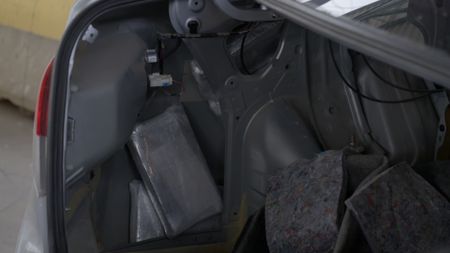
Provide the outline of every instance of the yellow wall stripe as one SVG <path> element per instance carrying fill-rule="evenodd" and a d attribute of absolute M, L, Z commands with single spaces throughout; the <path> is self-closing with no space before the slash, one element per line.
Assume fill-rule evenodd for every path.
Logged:
<path fill-rule="evenodd" d="M 0 0 L 0 25 L 11 27 L 36 34 L 41 36 L 53 39 L 60 39 L 65 27 L 67 18 L 71 7 L 73 4 L 74 0 Z"/>

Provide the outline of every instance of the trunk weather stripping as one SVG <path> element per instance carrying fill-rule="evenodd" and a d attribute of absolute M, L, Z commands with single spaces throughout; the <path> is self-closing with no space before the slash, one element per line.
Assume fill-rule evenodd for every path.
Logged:
<path fill-rule="evenodd" d="M 64 215 L 65 211 L 65 200 L 64 157 L 66 130 L 66 111 L 70 61 L 71 56 L 73 49 L 78 41 L 95 18 L 107 12 L 121 7 L 141 4 L 151 2 L 158 2 L 158 0 L 117 0 L 105 1 L 107 0 L 94 3 L 76 16 L 70 23 L 65 32 L 53 65 L 54 69 L 49 93 L 48 122 L 52 122 L 48 126 L 48 142 L 46 143 L 48 152 L 47 160 L 48 168 L 48 211 L 47 215 L 48 219 L 48 238 L 49 252 L 60 253 L 67 253 L 67 246 Z"/>

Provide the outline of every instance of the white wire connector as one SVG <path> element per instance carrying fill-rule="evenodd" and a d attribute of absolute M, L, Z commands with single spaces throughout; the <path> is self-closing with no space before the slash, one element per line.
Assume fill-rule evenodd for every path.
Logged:
<path fill-rule="evenodd" d="M 166 75 L 164 74 L 162 75 L 158 73 L 154 73 L 150 75 L 149 76 L 150 86 L 153 87 L 165 87 L 170 86 L 173 84 L 173 80 L 171 75 Z"/>

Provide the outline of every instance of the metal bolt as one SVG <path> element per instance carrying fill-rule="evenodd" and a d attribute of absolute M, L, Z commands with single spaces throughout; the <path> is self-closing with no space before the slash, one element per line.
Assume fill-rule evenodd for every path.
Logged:
<path fill-rule="evenodd" d="M 186 22 L 186 26 L 189 31 L 189 33 L 194 34 L 198 33 L 198 32 L 200 25 L 200 21 L 196 18 L 189 18 Z"/>
<path fill-rule="evenodd" d="M 195 12 L 199 12 L 200 11 L 204 8 L 205 4 L 204 0 L 189 0 L 188 3 L 188 5 L 190 9 L 191 10 Z"/>

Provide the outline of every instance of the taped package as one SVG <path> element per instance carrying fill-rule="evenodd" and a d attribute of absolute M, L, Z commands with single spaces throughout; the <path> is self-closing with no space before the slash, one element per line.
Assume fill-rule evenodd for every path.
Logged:
<path fill-rule="evenodd" d="M 222 211 L 222 202 L 214 181 L 211 176 L 204 158 L 183 108 L 179 105 L 170 107 L 158 116 L 144 122 L 136 127 L 131 136 L 131 140 L 129 144 L 131 152 L 151 201 L 163 227 L 165 235 L 169 238 L 173 238 L 197 223 Z"/>

